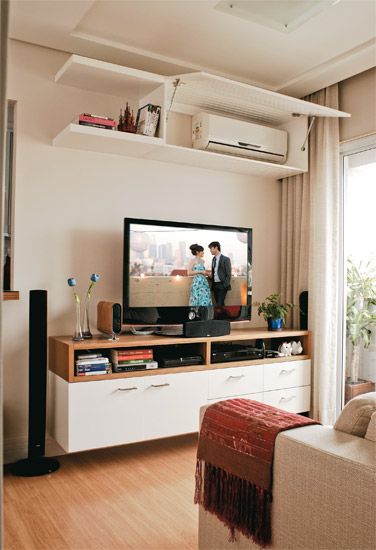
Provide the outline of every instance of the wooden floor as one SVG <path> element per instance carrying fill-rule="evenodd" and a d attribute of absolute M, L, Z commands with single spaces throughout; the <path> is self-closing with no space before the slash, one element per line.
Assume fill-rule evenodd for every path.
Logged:
<path fill-rule="evenodd" d="M 175 438 L 67 455 L 59 457 L 60 469 L 53 474 L 30 478 L 14 477 L 6 468 L 4 481 L 4 549 L 40 550 L 44 549 L 105 550 L 129 549 L 140 550 L 197 549 L 198 509 L 193 503 L 195 463 L 197 435 L 189 435 Z"/>

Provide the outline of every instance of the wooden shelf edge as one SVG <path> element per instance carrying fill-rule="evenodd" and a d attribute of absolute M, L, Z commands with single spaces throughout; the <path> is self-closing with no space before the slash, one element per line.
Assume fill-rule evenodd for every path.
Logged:
<path fill-rule="evenodd" d="M 19 300 L 19 291 L 3 291 L 3 299 L 4 301 L 11 300 Z"/>

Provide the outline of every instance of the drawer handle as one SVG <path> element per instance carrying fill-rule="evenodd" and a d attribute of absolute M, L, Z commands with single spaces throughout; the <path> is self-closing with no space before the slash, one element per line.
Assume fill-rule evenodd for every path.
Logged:
<path fill-rule="evenodd" d="M 290 374 L 296 370 L 297 369 L 293 368 L 289 370 L 285 369 L 282 369 L 280 372 L 280 374 Z"/>
<path fill-rule="evenodd" d="M 244 375 L 246 374 L 242 374 L 238 375 L 231 375 L 227 378 L 230 379 L 240 379 L 246 376 Z"/>
<path fill-rule="evenodd" d="M 281 397 L 279 402 L 281 403 L 284 402 L 288 402 L 296 398 L 296 397 L 294 394 L 293 396 L 287 397 Z"/>
<path fill-rule="evenodd" d="M 170 386 L 170 383 L 163 383 L 161 384 L 152 384 L 148 387 L 155 387 L 153 388 L 162 387 Z"/>
<path fill-rule="evenodd" d="M 119 392 L 120 391 L 129 391 L 136 390 L 139 388 L 135 386 L 134 387 L 124 388 L 120 388 L 122 387 L 117 388 Z"/>

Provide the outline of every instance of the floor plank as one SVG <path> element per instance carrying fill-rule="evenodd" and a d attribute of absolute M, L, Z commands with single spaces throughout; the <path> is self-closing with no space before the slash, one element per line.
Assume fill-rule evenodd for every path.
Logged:
<path fill-rule="evenodd" d="M 6 467 L 4 479 L 4 550 L 55 550 L 59 549 L 82 550 L 197 550 L 198 509 L 193 503 L 195 462 L 197 435 L 188 435 L 175 438 L 59 456 L 60 468 L 57 472 L 46 476 L 27 478 L 13 476 Z"/>

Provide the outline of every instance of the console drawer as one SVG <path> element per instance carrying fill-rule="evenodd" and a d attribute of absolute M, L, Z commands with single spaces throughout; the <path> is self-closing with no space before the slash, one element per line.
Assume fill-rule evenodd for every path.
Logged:
<path fill-rule="evenodd" d="M 254 365 L 250 366 L 231 368 L 227 368 L 211 372 L 209 378 L 208 398 L 212 399 L 238 396 L 248 394 L 258 393 L 263 391 L 263 365 Z"/>
<path fill-rule="evenodd" d="M 305 412 L 310 410 L 310 386 L 305 386 L 303 387 L 298 387 L 264 392 L 264 403 L 290 412 L 300 413 Z"/>
<path fill-rule="evenodd" d="M 291 388 L 297 386 L 309 386 L 311 382 L 311 362 L 308 358 L 307 360 L 284 362 L 264 365 L 264 391 L 275 390 L 285 388 Z"/>

